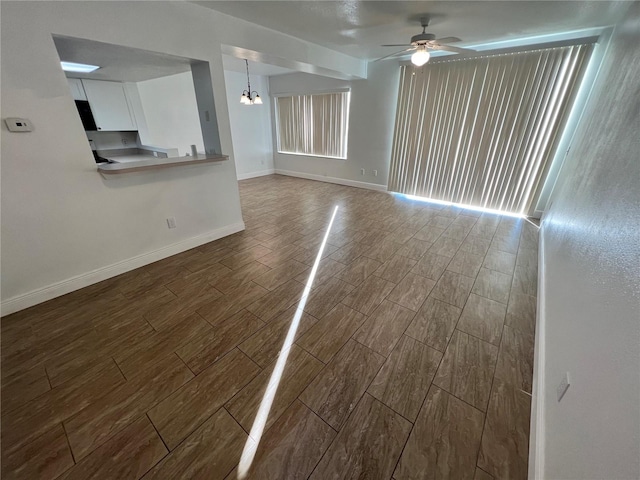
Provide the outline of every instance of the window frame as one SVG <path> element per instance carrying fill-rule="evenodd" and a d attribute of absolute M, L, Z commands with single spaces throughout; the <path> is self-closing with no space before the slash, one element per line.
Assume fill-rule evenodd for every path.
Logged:
<path fill-rule="evenodd" d="M 344 88 L 337 88 L 326 90 L 315 90 L 311 92 L 281 93 L 273 94 L 272 97 L 274 98 L 273 107 L 276 143 L 276 153 L 283 155 L 290 155 L 307 157 L 324 158 L 335 160 L 348 160 L 348 148 L 349 128 L 350 116 L 351 88 L 348 87 Z M 346 118 L 346 122 L 343 139 L 345 156 L 334 156 L 311 153 L 307 153 L 284 151 L 281 149 L 280 128 L 280 123 L 278 109 L 278 103 L 277 99 L 281 97 L 310 96 L 316 95 L 339 94 L 348 94 Z"/>

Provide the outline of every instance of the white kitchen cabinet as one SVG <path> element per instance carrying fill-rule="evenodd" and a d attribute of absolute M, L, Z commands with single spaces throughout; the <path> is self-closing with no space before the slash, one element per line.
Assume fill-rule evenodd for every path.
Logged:
<path fill-rule="evenodd" d="M 67 78 L 68 83 L 74 100 L 82 100 L 86 101 L 87 99 L 81 79 L 73 78 Z"/>
<path fill-rule="evenodd" d="M 123 83 L 117 82 L 91 80 L 83 79 L 82 83 L 94 117 L 96 125 L 99 131 L 126 131 L 137 130 L 136 122 Z"/>

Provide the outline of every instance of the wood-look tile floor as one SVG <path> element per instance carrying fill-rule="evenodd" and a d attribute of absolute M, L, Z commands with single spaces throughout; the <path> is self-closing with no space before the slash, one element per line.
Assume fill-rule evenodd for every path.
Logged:
<path fill-rule="evenodd" d="M 527 468 L 537 281 L 537 228 L 523 220 L 409 200 L 383 193 L 280 176 L 269 176 L 239 182 L 246 230 L 12 315 L 2 319 L 2 479 L 106 478 L 235 479 L 244 471 L 247 478 L 284 479 L 368 478 L 373 479 L 525 479 Z M 248 439 L 274 371 L 279 381 L 252 463 L 238 467 L 245 445 L 255 446 L 255 439 Z M 337 211 L 305 304 L 300 303 L 335 206 Z M 277 366 L 286 337 L 293 341 L 282 370 Z"/>

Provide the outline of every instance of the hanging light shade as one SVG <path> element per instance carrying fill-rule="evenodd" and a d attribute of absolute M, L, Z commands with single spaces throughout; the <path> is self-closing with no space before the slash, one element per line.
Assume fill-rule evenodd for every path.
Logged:
<path fill-rule="evenodd" d="M 248 60 L 245 59 L 247 76 L 247 89 L 243 91 L 240 101 L 241 104 L 249 105 L 258 104 L 258 105 L 263 104 L 262 100 L 257 92 L 251 90 L 249 73 L 248 64 Z"/>
<path fill-rule="evenodd" d="M 428 62 L 430 58 L 430 55 L 425 46 L 420 45 L 417 50 L 411 57 L 411 61 L 414 65 L 418 66 L 422 66 Z"/>

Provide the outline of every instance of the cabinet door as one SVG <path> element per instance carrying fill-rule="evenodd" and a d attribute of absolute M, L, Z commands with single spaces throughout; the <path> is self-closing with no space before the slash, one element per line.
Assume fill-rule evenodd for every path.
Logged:
<path fill-rule="evenodd" d="M 71 78 L 67 78 L 68 83 L 74 100 L 82 100 L 86 101 L 87 99 L 81 79 Z"/>
<path fill-rule="evenodd" d="M 125 92 L 124 85 L 118 82 L 87 80 L 83 79 L 82 81 L 98 130 L 103 131 L 119 131 L 136 130 L 137 127 L 133 118 Z"/>

